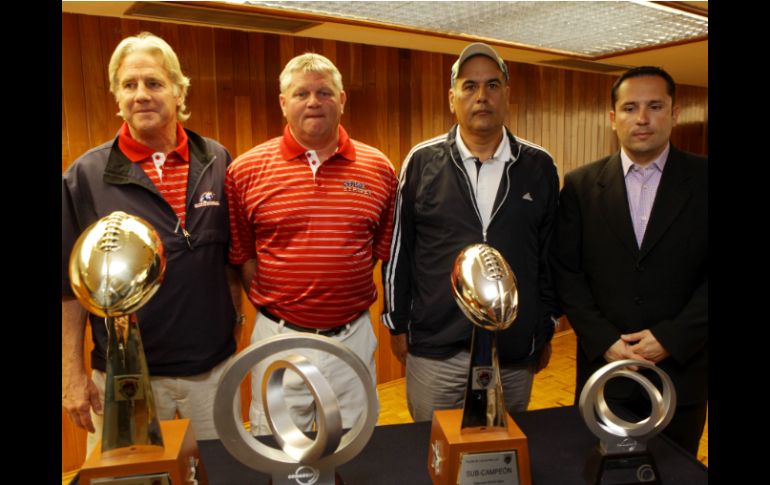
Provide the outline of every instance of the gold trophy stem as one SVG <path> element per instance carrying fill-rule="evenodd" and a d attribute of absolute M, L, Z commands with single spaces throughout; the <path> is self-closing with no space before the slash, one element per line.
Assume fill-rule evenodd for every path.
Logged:
<path fill-rule="evenodd" d="M 106 317 L 108 336 L 103 432 L 102 437 L 102 453 L 117 449 L 130 447 L 140 449 L 154 450 L 164 446 L 159 423 L 154 403 L 147 365 L 135 314 L 116 317 Z"/>
<path fill-rule="evenodd" d="M 498 428 L 507 429 L 507 412 L 505 408 L 497 351 L 497 332 L 486 330 L 480 327 L 474 326 L 472 335 L 471 352 L 461 428 L 462 433 L 475 430 L 485 430 L 489 428 Z"/>

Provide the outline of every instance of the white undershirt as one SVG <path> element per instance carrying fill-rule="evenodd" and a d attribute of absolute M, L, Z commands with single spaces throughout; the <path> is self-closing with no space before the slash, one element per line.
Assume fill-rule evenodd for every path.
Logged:
<path fill-rule="evenodd" d="M 475 162 L 477 159 L 464 144 L 458 126 L 456 139 L 457 147 L 463 162 L 464 167 L 470 179 L 482 221 L 484 231 L 486 231 L 490 221 L 496 196 L 504 171 L 506 162 L 512 158 L 510 143 L 504 127 L 502 128 L 503 136 L 501 141 L 492 157 L 487 160 L 482 160 L 481 169 L 478 173 Z"/>

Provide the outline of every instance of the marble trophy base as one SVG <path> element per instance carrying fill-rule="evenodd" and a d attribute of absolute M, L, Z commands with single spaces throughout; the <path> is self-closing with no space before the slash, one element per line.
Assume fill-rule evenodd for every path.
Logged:
<path fill-rule="evenodd" d="M 505 459 L 506 468 L 514 471 L 501 482 L 524 485 L 531 485 L 531 474 L 527 438 L 512 418 L 506 414 L 507 428 L 490 428 L 466 429 L 461 432 L 463 409 L 434 411 L 431 430 L 428 463 L 429 474 L 434 485 L 470 485 L 483 482 L 489 479 L 489 475 L 502 467 L 492 464 L 493 469 L 485 470 L 479 462 L 486 461 L 502 464 Z M 484 460 L 476 460 L 475 457 L 484 457 Z"/>
<path fill-rule="evenodd" d="M 208 485 L 207 477 L 200 456 L 196 440 L 188 419 L 160 420 L 160 425 L 165 447 L 151 446 L 135 446 L 113 450 L 102 455 L 100 440 L 81 468 L 79 481 L 80 485 L 101 484 L 153 485 L 157 484 L 186 484 Z"/>

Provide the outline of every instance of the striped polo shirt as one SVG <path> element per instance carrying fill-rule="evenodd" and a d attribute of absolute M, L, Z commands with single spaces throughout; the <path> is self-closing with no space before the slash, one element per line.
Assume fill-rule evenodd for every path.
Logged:
<path fill-rule="evenodd" d="M 189 169 L 189 154 L 188 137 L 181 124 L 177 123 L 177 147 L 168 154 L 157 152 L 137 141 L 131 136 L 128 124 L 124 122 L 119 132 L 118 143 L 121 152 L 131 161 L 139 164 L 163 197 L 169 203 L 180 222 L 180 227 L 185 228 L 186 208 L 186 192 Z"/>
<path fill-rule="evenodd" d="M 372 273 L 375 258 L 387 261 L 392 234 L 393 207 L 397 181 L 392 164 L 379 150 L 349 138 L 343 127 L 339 126 L 339 146 L 334 154 L 313 171 L 310 162 L 318 160 L 294 139 L 287 125 L 283 135 L 259 145 L 237 158 L 227 169 L 226 186 L 230 216 L 231 240 L 228 260 L 237 266 L 253 259 L 257 259 L 257 267 L 248 292 L 249 299 L 257 308 L 265 306 L 272 313 L 290 322 L 313 328 L 331 328 L 351 322 L 377 299 Z"/>

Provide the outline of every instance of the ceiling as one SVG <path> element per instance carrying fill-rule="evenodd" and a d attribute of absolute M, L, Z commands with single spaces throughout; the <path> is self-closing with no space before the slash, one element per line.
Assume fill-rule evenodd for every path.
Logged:
<path fill-rule="evenodd" d="M 642 7 L 649 2 L 477 2 L 471 5 L 466 2 L 250 2 L 248 6 L 239 2 L 78 2 L 62 1 L 62 12 L 170 22 L 267 32 L 453 54 L 457 55 L 468 42 L 480 40 L 491 43 L 506 60 L 616 75 L 631 66 L 654 65 L 665 68 L 678 83 L 708 87 L 708 2 L 655 2 L 654 17 L 648 16 Z M 522 6 L 536 11 L 545 23 L 543 28 L 529 29 L 530 37 L 520 28 L 505 29 L 506 25 L 522 17 Z M 617 41 L 619 34 L 639 25 L 653 27 L 639 37 L 650 41 L 651 46 Z M 684 11 L 679 24 L 663 25 L 660 19 L 667 12 Z M 586 40 L 572 48 L 560 40 L 584 35 Z M 564 27 L 544 36 L 541 29 L 561 21 Z M 429 9 L 440 14 L 415 21 L 422 12 L 429 13 Z M 405 11 L 407 18 L 399 19 L 387 10 Z M 499 22 L 500 6 L 512 16 Z M 521 37 L 500 39 L 509 31 Z M 604 24 L 609 36 L 597 37 Z M 596 12 L 588 13 L 588 7 L 597 7 Z M 473 27 L 479 25 L 483 29 L 475 33 Z M 495 24 L 503 27 L 495 32 Z M 561 35 L 566 30 L 572 35 Z M 464 8 L 460 16 L 455 13 Z"/>

